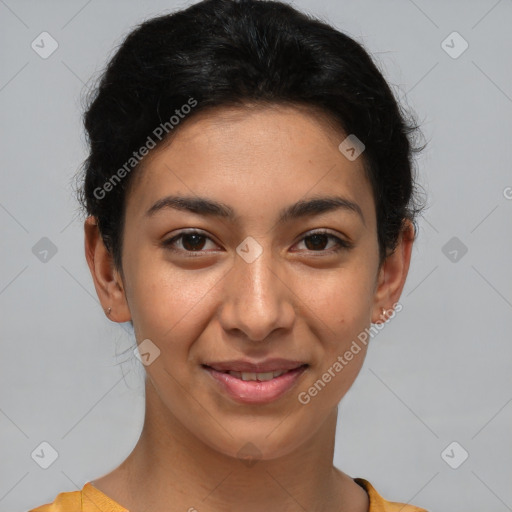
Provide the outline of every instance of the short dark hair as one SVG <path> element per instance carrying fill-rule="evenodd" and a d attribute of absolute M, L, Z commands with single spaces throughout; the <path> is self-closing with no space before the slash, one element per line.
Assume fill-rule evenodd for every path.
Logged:
<path fill-rule="evenodd" d="M 116 268 L 122 272 L 122 249 L 126 195 L 137 165 L 113 186 L 102 188 L 123 165 L 133 157 L 133 152 L 143 146 L 157 126 L 165 126 L 170 135 L 197 113 L 213 107 L 243 106 L 249 103 L 277 105 L 282 104 L 311 107 L 320 111 L 346 135 L 353 134 L 364 143 L 363 164 L 372 187 L 376 208 L 378 241 L 381 260 L 395 248 L 406 219 L 413 221 L 420 210 L 412 154 L 426 147 L 414 147 L 412 135 L 420 132 L 412 114 L 405 111 L 396 99 L 386 81 L 367 51 L 358 42 L 324 22 L 302 13 L 279 1 L 245 0 L 203 0 L 183 10 L 146 20 L 129 33 L 110 61 L 89 98 L 84 120 L 90 152 L 83 166 L 77 197 L 86 214 L 95 216 L 105 245 L 112 255 Z M 191 99 L 197 103 L 183 123 L 171 128 L 169 120 L 183 105 L 191 104 Z M 98 191 L 109 189 L 106 198 L 98 197 Z"/>

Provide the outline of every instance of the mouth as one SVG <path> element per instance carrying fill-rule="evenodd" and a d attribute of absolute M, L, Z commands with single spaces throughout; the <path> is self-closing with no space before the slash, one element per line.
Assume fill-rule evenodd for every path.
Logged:
<path fill-rule="evenodd" d="M 296 385 L 297 381 L 310 365 L 300 362 L 274 360 L 263 364 L 255 364 L 239 361 L 235 362 L 202 364 L 204 369 L 215 381 L 219 385 L 221 390 L 237 402 L 255 404 L 261 404 L 273 401 L 282 396 Z"/>
<path fill-rule="evenodd" d="M 279 370 L 281 371 L 265 372 L 258 373 L 248 372 L 226 371 L 221 373 L 226 373 L 241 380 L 246 381 L 268 381 L 278 377 L 293 370 Z"/>

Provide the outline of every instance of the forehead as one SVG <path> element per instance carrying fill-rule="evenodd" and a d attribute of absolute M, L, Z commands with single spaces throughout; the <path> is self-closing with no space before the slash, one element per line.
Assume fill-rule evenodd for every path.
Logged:
<path fill-rule="evenodd" d="M 243 211 L 266 210 L 313 195 L 338 192 L 367 210 L 365 216 L 372 217 L 373 199 L 362 156 L 351 162 L 337 148 L 346 137 L 338 124 L 318 110 L 306 107 L 277 105 L 267 106 L 253 105 L 246 107 L 222 107 L 194 114 L 190 119 L 185 119 L 180 127 L 164 144 L 152 150 L 136 170 L 127 206 L 132 215 L 143 215 L 152 204 L 166 194 L 176 194 L 205 196 L 232 204 L 237 213 Z"/>

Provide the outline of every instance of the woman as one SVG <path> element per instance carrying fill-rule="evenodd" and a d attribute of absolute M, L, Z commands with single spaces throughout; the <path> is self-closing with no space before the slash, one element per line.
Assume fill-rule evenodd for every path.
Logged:
<path fill-rule="evenodd" d="M 113 472 L 85 484 L 81 491 L 59 494 L 54 502 L 31 512 L 186 510 L 190 511 L 263 510 L 296 511 L 422 511 L 419 507 L 387 501 L 364 478 L 352 478 L 332 465 L 338 405 L 360 371 L 367 349 L 367 333 L 372 322 L 378 328 L 401 307 L 399 300 L 409 268 L 417 208 L 411 156 L 415 150 L 409 137 L 418 128 L 406 119 L 384 79 L 365 50 L 348 36 L 277 1 L 205 0 L 179 12 L 146 21 L 128 36 L 109 64 L 84 119 L 91 147 L 79 197 L 88 216 L 85 222 L 85 254 L 99 299 L 113 322 L 131 322 L 145 369 L 146 413 L 141 437 L 129 457 Z"/>

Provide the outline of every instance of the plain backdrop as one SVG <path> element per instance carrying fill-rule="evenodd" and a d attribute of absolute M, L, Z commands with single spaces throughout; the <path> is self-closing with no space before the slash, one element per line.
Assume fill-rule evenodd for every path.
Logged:
<path fill-rule="evenodd" d="M 512 1 L 497 0 L 428 2 L 424 0 L 296 0 L 292 5 L 327 21 L 356 39 L 370 51 L 401 102 L 417 114 L 429 145 L 416 163 L 430 206 L 419 220 L 419 235 L 402 299 L 403 309 L 372 341 L 361 375 L 341 403 L 334 463 L 351 476 L 367 478 L 386 499 L 417 504 L 432 511 L 497 512 L 512 510 L 512 272 L 510 255 L 512 246 Z M 72 178 L 87 154 L 80 116 L 83 93 L 130 29 L 148 17 L 187 6 L 192 2 L 115 0 L 0 0 L 0 131 L 0 224 L 2 232 L 0 278 L 1 341 L 0 374 L 0 512 L 20 512 L 53 500 L 58 492 L 75 490 L 118 466 L 134 448 L 143 422 L 143 367 L 133 355 L 134 341 L 129 326 L 112 323 L 103 315 L 83 253 L 83 231 L 72 189 Z M 37 454 L 43 451 L 52 463 L 46 470 Z"/>

